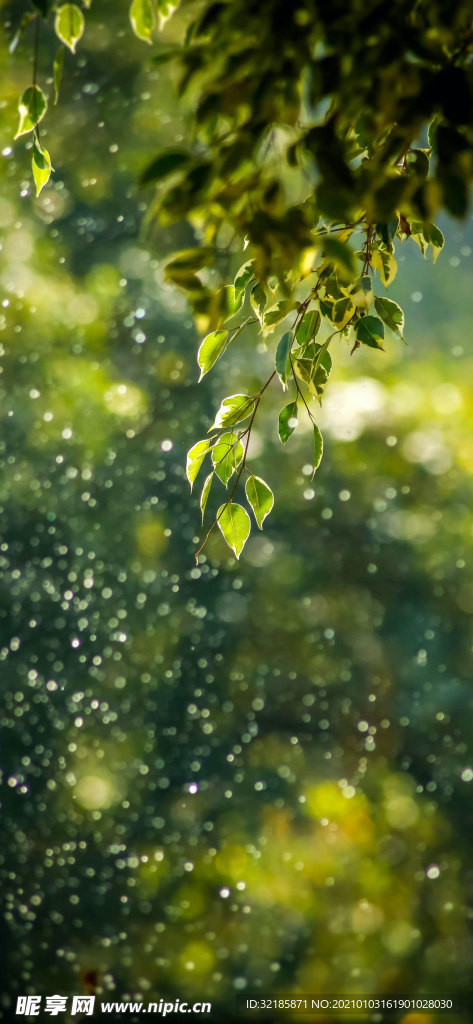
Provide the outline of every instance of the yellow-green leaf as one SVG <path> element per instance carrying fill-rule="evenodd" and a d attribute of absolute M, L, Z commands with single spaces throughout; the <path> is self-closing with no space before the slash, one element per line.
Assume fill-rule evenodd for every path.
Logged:
<path fill-rule="evenodd" d="M 227 345 L 228 335 L 228 331 L 215 331 L 206 336 L 201 344 L 198 351 L 197 359 L 200 370 L 200 381 L 204 376 L 211 369 L 217 360 L 224 351 Z"/>
<path fill-rule="evenodd" d="M 26 88 L 20 100 L 19 105 L 20 122 L 15 138 L 17 138 L 33 130 L 35 127 L 43 118 L 47 108 L 47 102 L 43 92 L 37 85 Z"/>
<path fill-rule="evenodd" d="M 227 397 L 223 400 L 219 409 L 216 415 L 215 420 L 210 430 L 217 429 L 221 427 L 234 425 L 249 416 L 256 399 L 246 395 L 233 395 Z"/>
<path fill-rule="evenodd" d="M 323 454 L 323 440 L 322 435 L 317 425 L 314 423 L 314 450 L 313 463 L 312 480 L 314 476 L 317 469 L 320 464 Z"/>
<path fill-rule="evenodd" d="M 387 287 L 392 283 L 397 273 L 397 263 L 392 253 L 385 250 L 377 250 L 372 254 L 371 261 L 373 268 L 379 271 L 383 284 Z"/>
<path fill-rule="evenodd" d="M 252 474 L 247 480 L 245 490 L 247 499 L 253 511 L 258 527 L 262 529 L 265 518 L 272 510 L 274 503 L 274 497 L 273 493 L 267 484 L 260 478 Z"/>
<path fill-rule="evenodd" d="M 132 0 L 129 13 L 131 24 L 135 35 L 140 39 L 148 43 L 151 43 L 155 20 L 152 0 Z"/>
<path fill-rule="evenodd" d="M 244 452 L 243 445 L 238 439 L 237 434 L 233 432 L 229 432 L 221 435 L 218 441 L 214 446 L 212 452 L 212 461 L 216 475 L 226 485 L 240 463 L 243 457 Z"/>
<path fill-rule="evenodd" d="M 192 487 L 207 453 L 211 445 L 211 439 L 205 439 L 198 442 L 188 451 L 187 455 L 186 474 L 192 490 Z"/>
<path fill-rule="evenodd" d="M 236 503 L 231 503 L 227 505 L 222 505 L 217 514 L 217 519 L 218 525 L 226 542 L 234 553 L 237 559 L 239 557 L 248 537 L 250 533 L 251 525 L 250 519 L 248 514 L 244 508 Z"/>
<path fill-rule="evenodd" d="M 55 32 L 59 39 L 74 53 L 77 43 L 83 35 L 85 24 L 84 16 L 81 10 L 76 4 L 66 3 L 61 6 L 57 11 L 55 21 Z"/>
<path fill-rule="evenodd" d="M 50 177 L 52 171 L 50 156 L 47 150 L 39 146 L 35 143 L 33 147 L 32 164 L 33 175 L 36 187 L 36 196 L 38 197 L 42 189 L 47 183 Z"/>
<path fill-rule="evenodd" d="M 207 502 L 214 473 L 212 472 L 207 476 L 203 486 L 200 498 L 200 506 L 202 517 L 202 524 L 204 520 L 204 515 Z"/>

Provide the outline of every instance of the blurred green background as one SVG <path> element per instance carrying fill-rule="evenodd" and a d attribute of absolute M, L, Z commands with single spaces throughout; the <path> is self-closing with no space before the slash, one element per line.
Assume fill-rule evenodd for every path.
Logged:
<path fill-rule="evenodd" d="M 185 451 L 206 432 L 227 375 L 237 393 L 272 362 L 252 335 L 197 387 L 197 335 L 184 298 L 163 280 L 163 265 L 172 248 L 193 241 L 189 226 L 159 229 L 148 215 L 151 196 L 135 187 L 138 173 L 160 147 L 184 141 L 187 115 L 176 98 L 174 70 L 153 64 L 153 51 L 131 37 L 126 2 L 93 2 L 77 57 L 67 56 L 60 103 L 50 110 L 41 135 L 57 171 L 38 201 L 33 198 L 27 137 L 14 144 L 18 98 L 31 77 L 32 29 L 10 57 L 7 43 L 27 4 L 3 4 L 0 227 L 1 257 L 0 609 L 2 821 L 0 860 L 3 906 L 0 1017 L 9 1022 L 18 993 L 69 994 L 95 988 L 106 997 L 211 999 L 222 1020 L 235 1014 L 235 997 L 247 993 L 472 993 L 473 820 L 472 582 L 473 356 L 471 345 L 472 225 L 445 224 L 447 247 L 434 268 L 410 241 L 398 247 L 399 275 L 389 293 L 406 308 L 408 347 L 391 340 L 385 353 L 339 351 L 321 417 L 327 449 L 314 485 L 310 482 L 311 434 L 301 429 L 282 450 L 273 415 L 287 400 L 275 384 L 269 392 L 254 442 L 255 468 L 275 489 L 276 506 L 261 535 L 254 531 L 239 564 L 215 535 L 198 570 L 193 556 L 200 530 L 197 498 L 190 499 L 184 475 Z M 43 31 L 38 81 L 50 92 L 54 37 Z M 399 1016 L 413 1024 L 429 1024 L 429 1015 Z M 166 34 L 171 42 L 180 27 L 171 22 Z"/>

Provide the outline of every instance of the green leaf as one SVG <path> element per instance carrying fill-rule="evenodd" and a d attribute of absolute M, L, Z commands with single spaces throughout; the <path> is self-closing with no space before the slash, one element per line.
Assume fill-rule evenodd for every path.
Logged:
<path fill-rule="evenodd" d="M 387 287 L 391 284 L 395 277 L 397 272 L 397 263 L 392 253 L 385 250 L 378 250 L 372 253 L 371 262 L 373 268 L 379 271 L 383 284 Z"/>
<path fill-rule="evenodd" d="M 274 497 L 273 493 L 267 484 L 260 478 L 252 474 L 247 480 L 245 489 L 247 500 L 253 511 L 258 527 L 262 529 L 265 518 L 272 510 L 274 503 Z"/>
<path fill-rule="evenodd" d="M 363 317 L 356 323 L 355 328 L 356 337 L 359 342 L 373 348 L 380 349 L 384 349 L 380 342 L 384 337 L 384 327 L 382 321 L 372 315 L 368 315 Z"/>
<path fill-rule="evenodd" d="M 231 503 L 227 505 L 222 505 L 217 514 L 217 519 L 218 525 L 226 542 L 234 553 L 237 559 L 238 558 L 250 533 L 251 525 L 250 519 L 245 509 L 236 503 Z"/>
<path fill-rule="evenodd" d="M 187 453 L 186 474 L 188 480 L 191 486 L 191 491 L 194 482 L 205 458 L 211 446 L 211 439 L 205 439 L 196 443 Z"/>
<path fill-rule="evenodd" d="M 64 61 L 65 48 L 62 45 L 58 50 L 55 57 L 53 67 L 53 76 L 54 98 L 54 104 L 57 104 L 62 77 Z"/>
<path fill-rule="evenodd" d="M 199 382 L 213 366 L 227 346 L 228 332 L 223 330 L 210 333 L 202 342 L 199 348 L 197 356 L 197 360 L 201 372 Z"/>
<path fill-rule="evenodd" d="M 341 298 L 334 302 L 332 313 L 332 322 L 339 330 L 343 329 L 352 317 L 356 308 L 351 298 Z"/>
<path fill-rule="evenodd" d="M 226 397 L 223 401 L 216 415 L 215 420 L 210 430 L 218 429 L 223 426 L 231 426 L 241 421 L 250 415 L 256 399 L 246 395 L 239 394 Z"/>
<path fill-rule="evenodd" d="M 244 293 L 247 286 L 254 277 L 254 269 L 253 271 L 254 260 L 249 260 L 241 266 L 236 275 L 234 280 L 235 296 L 239 296 Z"/>
<path fill-rule="evenodd" d="M 132 0 L 129 12 L 130 21 L 135 35 L 140 39 L 151 44 L 155 20 L 154 11 L 152 0 Z"/>
<path fill-rule="evenodd" d="M 284 320 L 287 315 L 295 308 L 295 304 L 293 300 L 283 299 L 278 302 L 268 309 L 264 316 L 263 323 L 263 327 L 266 333 L 270 333 L 277 324 Z"/>
<path fill-rule="evenodd" d="M 33 175 L 36 187 L 36 197 L 38 197 L 43 188 L 49 180 L 52 170 L 50 157 L 48 151 L 40 146 L 35 142 L 33 146 L 32 165 Z"/>
<path fill-rule="evenodd" d="M 261 325 L 263 322 L 263 313 L 267 300 L 265 291 L 262 285 L 258 282 L 253 288 L 250 295 L 250 303 Z"/>
<path fill-rule="evenodd" d="M 293 336 L 292 332 L 286 332 L 281 338 L 278 344 L 275 359 L 275 368 L 284 387 L 286 383 L 288 371 L 290 371 L 289 355 L 293 341 Z"/>
<path fill-rule="evenodd" d="M 323 454 L 323 438 L 318 426 L 314 423 L 313 427 L 314 431 L 314 448 L 313 463 L 312 480 L 316 471 L 320 464 Z"/>
<path fill-rule="evenodd" d="M 375 297 L 374 303 L 376 311 L 385 324 L 395 333 L 403 339 L 404 319 L 404 313 L 400 306 L 392 300 L 384 297 Z"/>
<path fill-rule="evenodd" d="M 232 431 L 221 435 L 217 443 L 214 445 L 212 453 L 212 461 L 216 474 L 222 482 L 226 485 L 240 463 L 243 457 L 244 451 L 243 444 L 238 439 L 238 435 Z"/>
<path fill-rule="evenodd" d="M 426 242 L 432 246 L 433 256 L 433 262 L 435 263 L 444 245 L 444 237 L 442 231 L 433 223 L 424 224 L 423 234 Z"/>
<path fill-rule="evenodd" d="M 279 436 L 282 443 L 285 444 L 293 432 L 297 425 L 297 401 L 294 401 L 285 406 L 281 411 L 279 415 L 278 428 Z"/>
<path fill-rule="evenodd" d="M 318 310 L 313 310 L 305 314 L 302 321 L 296 331 L 296 339 L 298 344 L 303 347 L 314 339 L 320 329 L 321 321 L 321 317 Z"/>
<path fill-rule="evenodd" d="M 18 130 L 16 134 L 15 139 L 33 130 L 35 127 L 43 118 L 47 108 L 47 102 L 43 92 L 38 86 L 30 86 L 24 92 L 19 103 L 19 108 L 20 120 Z"/>
<path fill-rule="evenodd" d="M 179 5 L 179 0 L 156 0 L 160 30 L 161 30 L 177 9 Z"/>
<path fill-rule="evenodd" d="M 139 180 L 141 185 L 147 185 L 154 182 L 159 181 L 172 174 L 184 166 L 189 163 L 189 155 L 185 152 L 176 150 L 161 154 L 147 165 L 143 171 Z"/>
<path fill-rule="evenodd" d="M 334 238 L 328 238 L 324 241 L 323 250 L 324 254 L 327 259 L 336 266 L 344 280 L 352 280 L 357 271 L 357 265 L 355 256 L 352 250 L 346 243 Z"/>
<path fill-rule="evenodd" d="M 243 301 L 243 292 L 241 291 L 237 293 L 234 285 L 227 285 L 219 293 L 221 300 L 222 315 L 225 322 L 233 317 L 241 308 Z"/>
<path fill-rule="evenodd" d="M 76 4 L 66 3 L 61 6 L 57 11 L 54 25 L 56 34 L 61 41 L 74 53 L 76 45 L 82 36 L 84 31 L 85 23 L 84 16 L 81 10 Z"/>
<path fill-rule="evenodd" d="M 202 517 L 202 522 L 203 524 L 205 510 L 214 474 L 213 470 L 207 476 L 203 486 L 200 498 L 200 506 Z"/>

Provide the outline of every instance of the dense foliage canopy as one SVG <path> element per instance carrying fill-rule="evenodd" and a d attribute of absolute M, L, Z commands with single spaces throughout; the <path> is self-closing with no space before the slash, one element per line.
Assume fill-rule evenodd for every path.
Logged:
<path fill-rule="evenodd" d="M 432 220 L 440 207 L 459 217 L 467 211 L 469 181 L 473 175 L 473 34 L 469 1 L 399 0 L 388 6 L 380 0 L 331 3 L 231 0 L 197 3 L 182 3 L 185 32 L 181 49 L 158 52 L 158 60 L 176 57 L 181 68 L 180 90 L 193 90 L 196 102 L 192 135 L 187 146 L 161 152 L 142 172 L 142 185 L 161 184 L 153 212 L 163 224 L 188 218 L 201 245 L 178 252 L 167 265 L 167 277 L 187 293 L 203 340 L 197 355 L 202 378 L 247 326 L 257 323 L 264 343 L 275 349 L 274 370 L 258 389 L 224 398 L 209 434 L 189 450 L 187 475 L 191 486 L 208 455 L 212 462 L 201 493 L 202 518 L 214 477 L 230 490 L 209 531 L 217 524 L 238 558 L 251 530 L 248 512 L 233 500 L 246 470 L 246 497 L 260 529 L 274 502 L 271 488 L 248 469 L 252 428 L 265 391 L 275 376 L 292 397 L 279 414 L 279 437 L 285 445 L 305 411 L 313 427 L 313 474 L 321 462 L 323 443 L 311 400 L 321 401 L 332 367 L 333 338 L 343 337 L 355 350 L 362 344 L 382 351 L 385 335 L 403 338 L 404 312 L 384 291 L 396 276 L 395 245 L 412 238 L 425 256 L 430 247 L 434 260 L 443 246 L 443 234 Z M 38 193 L 50 178 L 51 157 L 40 141 L 40 125 L 48 103 L 37 81 L 38 33 L 36 29 L 33 80 L 21 98 L 18 134 L 33 133 L 33 171 Z M 55 34 L 73 53 L 85 29 L 84 12 L 78 4 L 34 0 L 34 6 L 46 19 L 52 7 Z M 178 5 L 172 0 L 132 0 L 130 22 L 139 38 L 151 43 L 156 20 L 163 26 Z M 227 281 L 229 254 L 239 249 L 246 254 L 232 284 Z M 57 99 L 63 60 L 62 48 L 54 62 L 54 91 Z"/>

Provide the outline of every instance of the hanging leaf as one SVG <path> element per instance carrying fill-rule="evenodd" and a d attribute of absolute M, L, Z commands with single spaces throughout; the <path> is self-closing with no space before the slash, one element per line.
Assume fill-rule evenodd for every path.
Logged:
<path fill-rule="evenodd" d="M 200 381 L 213 366 L 227 346 L 228 335 L 228 331 L 216 331 L 206 336 L 199 348 L 197 358 L 198 364 L 200 368 Z"/>
<path fill-rule="evenodd" d="M 265 291 L 262 285 L 258 282 L 253 288 L 250 295 L 250 303 L 261 325 L 263 324 L 263 314 L 267 300 Z"/>
<path fill-rule="evenodd" d="M 203 486 L 200 498 L 200 506 L 202 517 L 202 522 L 203 524 L 205 510 L 214 474 L 215 473 L 211 472 L 207 476 Z"/>
<path fill-rule="evenodd" d="M 241 506 L 235 503 L 231 503 L 227 505 L 222 505 L 217 514 L 217 519 L 218 525 L 225 540 L 238 559 L 250 533 L 251 525 L 250 519 L 245 509 Z"/>
<path fill-rule="evenodd" d="M 321 322 L 321 317 L 318 310 L 313 310 L 305 314 L 302 321 L 296 331 L 296 339 L 298 344 L 302 347 L 314 340 L 320 328 Z"/>
<path fill-rule="evenodd" d="M 313 463 L 312 480 L 322 459 L 323 453 L 323 438 L 318 426 L 314 423 L 313 427 L 314 431 L 314 448 Z"/>
<path fill-rule="evenodd" d="M 267 484 L 260 478 L 252 474 L 247 480 L 245 490 L 247 499 L 253 511 L 258 527 L 262 529 L 265 518 L 272 510 L 274 503 L 274 497 L 273 493 Z"/>
<path fill-rule="evenodd" d="M 375 307 L 376 311 L 385 324 L 395 333 L 403 339 L 404 319 L 404 313 L 400 306 L 392 300 L 382 297 L 375 297 Z"/>
<path fill-rule="evenodd" d="M 442 231 L 433 223 L 424 224 L 423 234 L 426 242 L 432 246 L 433 258 L 433 262 L 435 263 L 444 245 L 444 237 Z"/>
<path fill-rule="evenodd" d="M 140 39 L 151 44 L 155 20 L 152 0 L 132 0 L 129 13 L 130 21 L 135 35 Z"/>
<path fill-rule="evenodd" d="M 33 130 L 35 127 L 43 118 L 47 108 L 47 102 L 43 92 L 37 85 L 26 88 L 19 102 L 19 108 L 20 120 L 18 130 L 16 134 L 15 139 Z"/>
<path fill-rule="evenodd" d="M 370 347 L 378 349 L 384 349 L 380 343 L 384 336 L 384 329 L 382 321 L 372 315 L 367 315 L 359 320 L 355 326 L 356 337 L 359 342 Z"/>
<path fill-rule="evenodd" d="M 65 49 L 62 45 L 57 52 L 54 60 L 53 71 L 54 104 L 57 104 L 58 100 L 63 70 Z"/>
<path fill-rule="evenodd" d="M 334 302 L 332 312 L 332 323 L 341 331 L 351 319 L 355 311 L 355 305 L 350 297 L 343 297 Z"/>
<path fill-rule="evenodd" d="M 218 429 L 223 426 L 230 426 L 235 424 L 248 417 L 252 409 L 256 398 L 245 395 L 234 395 L 226 397 L 223 401 L 216 415 L 215 420 L 210 430 Z"/>
<path fill-rule="evenodd" d="M 61 41 L 74 53 L 77 43 L 83 35 L 85 24 L 84 16 L 81 10 L 76 4 L 66 3 L 60 7 L 57 11 L 54 25 L 56 34 Z"/>
<path fill-rule="evenodd" d="M 43 188 L 49 180 L 52 171 L 50 156 L 47 150 L 41 147 L 35 142 L 33 146 L 32 165 L 33 175 L 36 187 L 36 197 L 38 197 Z"/>
<path fill-rule="evenodd" d="M 211 439 L 205 439 L 196 443 L 187 453 L 186 475 L 191 487 L 192 492 L 192 487 L 207 453 L 211 445 Z"/>
<path fill-rule="evenodd" d="M 263 326 L 265 334 L 271 333 L 276 325 L 286 318 L 286 317 L 295 307 L 295 303 L 293 300 L 283 299 L 268 309 L 264 315 Z"/>
<path fill-rule="evenodd" d="M 383 284 L 387 287 L 392 283 L 397 273 L 397 263 L 392 253 L 384 250 L 377 250 L 372 254 L 371 261 L 373 268 L 379 271 Z"/>
<path fill-rule="evenodd" d="M 285 406 L 281 411 L 279 415 L 278 428 L 279 436 L 282 443 L 285 444 L 293 432 L 297 425 L 297 401 L 294 401 Z"/>
<path fill-rule="evenodd" d="M 212 461 L 216 475 L 226 485 L 240 463 L 243 457 L 244 451 L 243 444 L 238 439 L 238 435 L 232 431 L 221 435 L 218 441 L 213 448 L 212 455 Z"/>
<path fill-rule="evenodd" d="M 156 0 L 158 13 L 159 24 L 159 28 L 162 29 L 166 23 L 172 16 L 179 6 L 179 0 Z"/>
<path fill-rule="evenodd" d="M 239 296 L 244 293 L 247 286 L 254 277 L 254 269 L 253 271 L 254 260 L 250 260 L 243 264 L 238 271 L 234 280 L 235 295 Z"/>
<path fill-rule="evenodd" d="M 285 387 L 290 366 L 289 356 L 293 340 L 293 336 L 291 332 L 286 332 L 281 338 L 277 347 L 275 359 L 275 366 L 283 387 Z"/>

